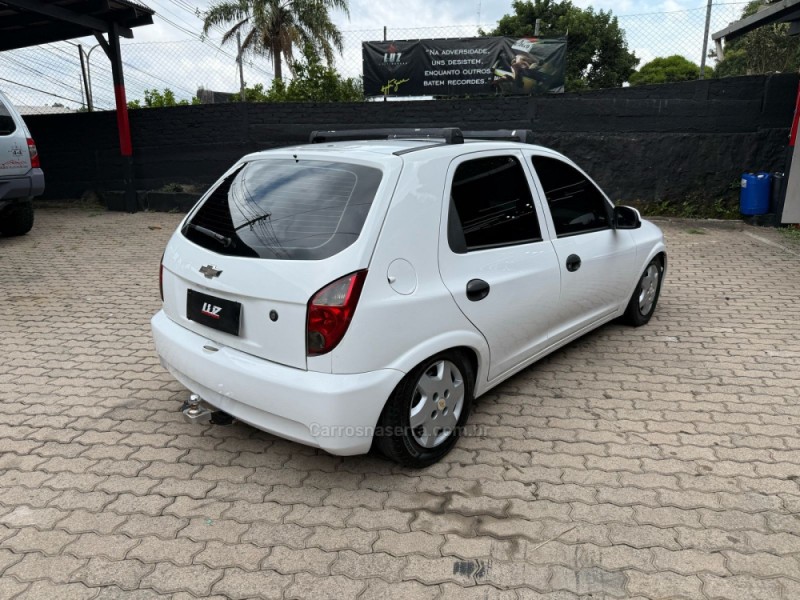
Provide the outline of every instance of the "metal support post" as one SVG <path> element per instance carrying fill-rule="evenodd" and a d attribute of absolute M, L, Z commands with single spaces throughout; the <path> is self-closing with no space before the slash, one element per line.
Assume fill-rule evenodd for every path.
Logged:
<path fill-rule="evenodd" d="M 701 59 L 699 75 L 699 79 L 703 80 L 705 76 L 709 34 L 713 0 L 708 0 L 705 24 Z"/>
<path fill-rule="evenodd" d="M 119 28 L 116 23 L 111 23 L 108 42 L 100 35 L 96 33 L 96 37 L 107 54 L 111 62 L 115 99 L 118 130 L 123 170 L 124 208 L 129 213 L 136 212 L 137 208 L 136 190 L 135 188 L 131 137 L 125 89 L 123 69 L 119 39 Z"/>
<path fill-rule="evenodd" d="M 89 112 L 93 112 L 93 102 L 87 72 L 82 45 L 78 44 L 78 49 L 80 60 L 82 80 L 87 104 L 87 108 Z"/>

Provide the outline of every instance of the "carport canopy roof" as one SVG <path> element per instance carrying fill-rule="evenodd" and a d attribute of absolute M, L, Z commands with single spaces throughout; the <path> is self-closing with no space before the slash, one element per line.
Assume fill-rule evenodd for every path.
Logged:
<path fill-rule="evenodd" d="M 800 31 L 800 0 L 782 0 L 765 6 L 754 14 L 732 23 L 727 27 L 712 34 L 712 39 L 716 41 L 724 39 L 730 41 L 761 27 L 774 23 L 790 23 L 789 35 L 797 35 Z"/>
<path fill-rule="evenodd" d="M 132 28 L 153 23 L 153 10 L 137 2 L 130 0 L 0 0 L 0 51 L 14 49 L 110 32 L 113 24 L 117 24 L 117 30 L 122 37 L 133 37 Z"/>

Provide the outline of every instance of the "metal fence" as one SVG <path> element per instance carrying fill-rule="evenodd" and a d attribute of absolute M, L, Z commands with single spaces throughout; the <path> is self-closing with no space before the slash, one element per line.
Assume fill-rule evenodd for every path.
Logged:
<path fill-rule="evenodd" d="M 220 45 L 222 30 L 215 30 L 206 38 L 199 35 L 202 26 L 201 15 L 186 2 L 179 0 L 174 5 L 185 10 L 179 15 L 157 9 L 156 19 L 161 19 L 182 40 L 151 42 L 123 41 L 122 51 L 128 99 L 143 99 L 146 89 L 171 90 L 178 99 L 190 100 L 200 88 L 222 92 L 238 92 L 240 84 L 235 45 Z M 25 113 L 57 112 L 86 109 L 87 101 L 82 76 L 79 44 L 75 42 L 61 42 L 0 53 L 0 86 Z M 706 10 L 705 4 L 692 9 L 617 16 L 631 50 L 641 59 L 640 65 L 660 56 L 682 55 L 699 65 L 702 55 Z M 361 42 L 388 39 L 458 38 L 478 35 L 479 30 L 491 31 L 497 24 L 482 24 L 413 28 L 381 28 L 343 31 L 344 49 L 334 65 L 345 77 L 357 77 L 362 73 Z M 95 110 L 105 110 L 115 107 L 110 64 L 103 51 L 91 41 L 82 45 L 87 67 Z M 271 62 L 265 57 L 245 60 L 243 65 L 244 81 L 249 86 L 260 83 L 268 87 L 273 76 Z M 713 4 L 710 31 L 715 31 L 740 18 L 745 2 Z"/>

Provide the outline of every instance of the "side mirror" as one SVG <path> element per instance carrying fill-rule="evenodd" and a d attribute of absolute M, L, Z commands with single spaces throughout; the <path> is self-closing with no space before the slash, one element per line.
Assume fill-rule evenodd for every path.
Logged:
<path fill-rule="evenodd" d="M 614 229 L 637 229 L 641 227 L 641 217 L 639 212 L 637 209 L 627 206 L 615 206 L 613 211 L 614 225 Z"/>

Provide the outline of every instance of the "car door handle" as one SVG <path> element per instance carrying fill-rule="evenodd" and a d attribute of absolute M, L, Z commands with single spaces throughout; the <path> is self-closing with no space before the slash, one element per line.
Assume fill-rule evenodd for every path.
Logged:
<path fill-rule="evenodd" d="M 466 290 L 466 294 L 468 299 L 473 302 L 482 300 L 490 293 L 490 286 L 486 281 L 479 279 L 472 279 L 467 283 Z"/>
<path fill-rule="evenodd" d="M 569 272 L 575 272 L 580 268 L 581 264 L 581 258 L 575 254 L 570 254 L 566 260 L 566 267 Z"/>

